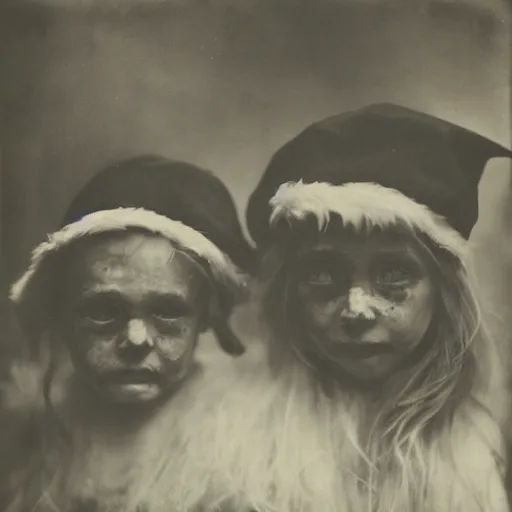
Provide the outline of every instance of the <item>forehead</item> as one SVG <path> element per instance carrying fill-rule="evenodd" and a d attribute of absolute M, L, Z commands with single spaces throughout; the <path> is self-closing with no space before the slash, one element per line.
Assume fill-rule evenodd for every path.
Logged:
<path fill-rule="evenodd" d="M 387 256 L 408 257 L 427 262 L 426 248 L 422 246 L 418 240 L 414 238 L 412 234 L 400 229 L 376 229 L 368 231 L 357 231 L 353 229 L 341 228 L 337 226 L 322 233 L 309 243 L 303 246 L 299 252 L 300 257 L 314 253 L 334 252 L 342 254 L 349 258 L 362 262 L 381 256 Z"/>
<path fill-rule="evenodd" d="M 160 236 L 137 232 L 124 232 L 92 237 L 83 241 L 71 249 L 64 261 L 64 274 L 68 283 L 73 283 L 72 288 L 81 290 L 116 291 L 130 295 L 147 292 L 162 293 L 178 293 L 186 296 L 192 294 L 205 279 L 198 264 L 190 257 L 175 248 L 170 241 Z"/>

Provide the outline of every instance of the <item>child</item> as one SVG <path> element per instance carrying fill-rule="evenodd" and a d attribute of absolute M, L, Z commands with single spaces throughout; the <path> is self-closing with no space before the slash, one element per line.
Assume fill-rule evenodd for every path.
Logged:
<path fill-rule="evenodd" d="M 164 459 L 174 454 L 160 451 L 163 444 L 175 441 L 173 429 L 200 388 L 205 365 L 219 357 L 210 347 L 198 348 L 200 334 L 211 328 L 225 352 L 239 356 L 245 349 L 227 325 L 231 310 L 245 292 L 246 278 L 238 268 L 251 269 L 252 250 L 244 239 L 231 195 L 221 181 L 212 174 L 195 166 L 158 157 L 142 157 L 128 160 L 103 170 L 78 194 L 66 214 L 63 227 L 35 249 L 29 269 L 13 287 L 12 297 L 37 362 L 13 364 L 13 381 L 3 391 L 3 433 L 1 461 L 5 503 L 1 509 L 9 512 L 70 510 L 118 511 L 157 510 L 148 506 L 145 494 Z M 161 498 L 152 494 L 151 499 L 162 508 Z M 200 351 L 207 363 L 201 365 Z"/>
<path fill-rule="evenodd" d="M 315 123 L 281 148 L 272 159 L 250 199 L 247 214 L 248 227 L 262 257 L 256 298 L 261 310 L 260 346 L 235 361 L 233 371 L 194 403 L 196 418 L 205 412 L 201 405 L 222 396 L 212 420 L 190 435 L 190 445 L 202 455 L 210 484 L 205 510 L 254 510 L 265 512 L 504 512 L 508 510 L 503 483 L 504 449 L 501 431 L 509 402 L 497 342 L 487 335 L 467 269 L 467 240 L 478 217 L 478 183 L 487 161 L 492 157 L 511 156 L 511 152 L 474 133 L 431 116 L 394 105 L 374 105 Z"/>

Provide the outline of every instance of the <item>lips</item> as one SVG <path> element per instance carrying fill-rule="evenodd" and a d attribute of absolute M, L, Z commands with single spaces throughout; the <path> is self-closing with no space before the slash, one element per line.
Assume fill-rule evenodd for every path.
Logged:
<path fill-rule="evenodd" d="M 150 384 L 157 383 L 161 380 L 159 373 L 154 370 L 146 369 L 129 369 L 127 370 L 119 370 L 110 372 L 104 376 L 104 382 L 108 383 L 125 384 Z"/>
<path fill-rule="evenodd" d="M 389 343 L 369 343 L 361 342 L 357 343 L 349 342 L 335 344 L 335 349 L 338 354 L 344 357 L 363 359 L 370 358 L 375 356 L 389 354 L 393 352 L 393 346 Z"/>

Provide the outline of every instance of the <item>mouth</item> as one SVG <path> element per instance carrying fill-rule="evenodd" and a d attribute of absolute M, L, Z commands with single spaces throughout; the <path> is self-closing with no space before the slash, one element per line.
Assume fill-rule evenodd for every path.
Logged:
<path fill-rule="evenodd" d="M 102 379 L 105 384 L 128 385 L 143 385 L 158 384 L 161 379 L 159 374 L 156 370 L 145 369 L 134 369 L 118 370 L 110 372 Z"/>
<path fill-rule="evenodd" d="M 339 356 L 356 359 L 366 359 L 377 356 L 389 354 L 394 352 L 392 344 L 381 342 L 345 342 L 337 344 L 333 347 Z"/>

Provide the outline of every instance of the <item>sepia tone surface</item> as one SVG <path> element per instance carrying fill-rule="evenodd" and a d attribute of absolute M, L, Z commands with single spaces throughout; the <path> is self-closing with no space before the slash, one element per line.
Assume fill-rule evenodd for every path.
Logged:
<path fill-rule="evenodd" d="M 392 101 L 446 118 L 510 147 L 510 77 L 511 15 L 506 3 L 498 0 L 442 1 L 238 1 L 186 2 L 43 0 L 36 2 L 4 2 L 0 16 L 1 129 L 3 298 L 9 284 L 26 266 L 30 249 L 56 227 L 70 199 L 97 170 L 113 160 L 142 153 L 156 153 L 193 162 L 216 171 L 231 189 L 243 214 L 247 197 L 274 150 L 309 123 L 328 115 L 376 101 Z M 502 160 L 490 163 L 481 185 L 481 217 L 472 237 L 477 268 L 495 329 L 503 337 L 512 331 L 510 308 L 512 301 L 512 193 L 509 162 Z M 2 350 L 15 351 L 18 335 L 4 299 L 3 314 L 8 326 Z"/>

